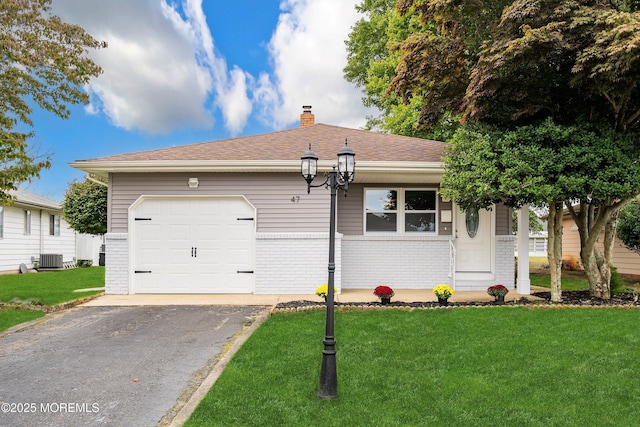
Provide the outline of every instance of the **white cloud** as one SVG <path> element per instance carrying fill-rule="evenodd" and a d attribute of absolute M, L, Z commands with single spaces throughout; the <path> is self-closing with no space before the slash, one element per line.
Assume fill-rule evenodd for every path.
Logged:
<path fill-rule="evenodd" d="M 54 0 L 54 11 L 67 21 L 80 24 L 96 38 L 107 41 L 109 47 L 90 54 L 105 72 L 86 86 L 93 102 L 86 111 L 92 113 L 104 112 L 114 125 L 129 130 L 137 130 L 149 133 L 163 133 L 190 127 L 209 128 L 215 123 L 210 105 L 213 99 L 234 95 L 233 112 L 225 111 L 227 104 L 222 104 L 225 121 L 235 133 L 243 126 L 250 111 L 238 106 L 248 101 L 243 80 L 228 74 L 224 58 L 216 55 L 213 40 L 202 9 L 201 0 L 187 0 L 173 4 L 155 0 L 112 0 L 108 2 L 96 0 L 78 2 L 73 0 Z M 236 111 L 241 117 L 232 116 Z"/>
<path fill-rule="evenodd" d="M 366 115 L 374 112 L 362 106 L 362 92 L 343 78 L 343 69 L 346 65 L 346 50 L 345 41 L 359 16 L 354 7 L 360 0 L 283 0 L 281 4 L 282 12 L 275 32 L 269 44 L 269 48 L 274 64 L 273 77 L 261 76 L 255 98 L 261 104 L 259 107 L 264 119 L 273 120 L 277 127 L 289 125 L 298 119 L 302 105 L 312 105 L 317 122 L 353 127 L 360 127 L 364 125 Z"/>
<path fill-rule="evenodd" d="M 246 124 L 248 118 L 252 111 L 252 104 L 247 95 L 247 80 L 252 81 L 252 76 L 235 66 L 230 73 L 232 79 L 225 85 L 221 85 L 218 90 L 218 97 L 216 104 L 221 108 L 224 119 L 225 126 L 232 134 L 236 135 L 240 133 Z"/>
<path fill-rule="evenodd" d="M 360 0 L 282 0 L 279 20 L 268 46 L 273 68 L 254 76 L 235 65 L 230 70 L 222 53 L 218 52 L 204 13 L 201 0 L 53 0 L 53 9 L 63 20 L 81 25 L 96 38 L 108 42 L 108 48 L 89 53 L 105 72 L 85 87 L 91 96 L 91 104 L 85 110 L 91 114 L 105 114 L 116 127 L 148 133 L 164 133 L 186 128 L 209 128 L 214 125 L 214 111 L 219 108 L 226 129 L 232 134 L 241 134 L 254 109 L 259 119 L 275 129 L 291 126 L 298 120 L 302 105 L 312 105 L 317 122 L 356 127 L 364 125 L 366 115 L 373 113 L 361 105 L 361 91 L 343 79 L 343 69 L 346 64 L 346 50 L 344 42 L 358 17 L 355 6 Z"/>

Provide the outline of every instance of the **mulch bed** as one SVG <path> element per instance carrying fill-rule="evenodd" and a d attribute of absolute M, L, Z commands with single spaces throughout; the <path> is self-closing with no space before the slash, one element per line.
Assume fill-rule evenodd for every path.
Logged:
<path fill-rule="evenodd" d="M 442 306 L 437 302 L 412 302 L 394 301 L 383 306 L 380 302 L 351 302 L 347 303 L 335 302 L 336 309 L 363 308 L 441 308 L 494 306 L 498 305 L 507 306 L 539 305 L 560 306 L 627 306 L 631 307 L 640 305 L 637 297 L 630 293 L 624 293 L 617 295 L 609 300 L 604 300 L 591 297 L 588 290 L 562 291 L 562 302 L 553 304 L 550 300 L 550 292 L 533 292 L 531 295 L 544 300 L 532 300 L 524 296 L 515 301 L 509 301 L 502 303 L 481 301 L 475 302 L 451 302 L 446 306 Z M 298 311 L 313 309 L 325 309 L 325 304 L 317 301 L 300 300 L 278 303 L 273 311 L 279 312 Z"/>

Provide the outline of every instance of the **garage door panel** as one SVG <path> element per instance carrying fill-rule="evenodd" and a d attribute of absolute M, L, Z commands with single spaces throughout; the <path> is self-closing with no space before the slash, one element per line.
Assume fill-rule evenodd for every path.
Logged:
<path fill-rule="evenodd" d="M 176 225 L 178 224 L 171 224 L 166 227 L 166 233 L 161 233 L 158 229 L 157 234 L 165 235 L 168 240 L 178 242 L 191 242 L 190 235 L 190 228 L 188 224 Z M 189 247 L 189 244 L 185 245 Z"/>
<path fill-rule="evenodd" d="M 221 227 L 219 225 L 201 224 L 195 224 L 194 226 L 196 235 L 198 236 L 199 245 L 203 246 L 207 243 L 212 243 L 212 245 L 207 245 L 210 246 L 215 245 L 222 235 L 221 231 Z"/>
<path fill-rule="evenodd" d="M 255 246 L 254 208 L 242 198 L 215 198 L 208 199 L 187 199 L 183 198 L 149 199 L 142 201 L 133 213 L 137 217 L 151 218 L 151 221 L 134 221 L 133 269 L 153 271 L 153 274 L 134 274 L 133 291 L 139 293 L 249 293 L 253 291 L 253 274 L 247 273 L 238 274 L 238 271 L 253 271 Z"/>

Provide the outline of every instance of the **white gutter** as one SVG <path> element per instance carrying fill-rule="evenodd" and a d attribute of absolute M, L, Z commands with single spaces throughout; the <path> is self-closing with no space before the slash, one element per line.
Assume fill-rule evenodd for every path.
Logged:
<path fill-rule="evenodd" d="M 106 183 L 104 182 L 91 177 L 91 174 L 87 174 L 86 177 L 86 179 L 90 181 L 100 185 L 103 186 L 108 187 L 108 183 Z"/>
<path fill-rule="evenodd" d="M 161 172 L 300 172 L 300 164 L 299 160 L 268 161 L 250 160 L 246 161 L 230 160 L 187 161 L 181 160 L 144 160 L 139 161 L 78 161 L 68 163 L 74 168 L 105 177 L 112 172 L 134 172 L 138 173 Z M 442 174 L 444 170 L 441 162 L 408 162 L 356 161 L 356 177 L 358 171 L 365 172 L 388 173 L 418 174 L 431 173 Z M 329 171 L 337 161 L 320 160 L 317 168 L 321 171 Z"/>

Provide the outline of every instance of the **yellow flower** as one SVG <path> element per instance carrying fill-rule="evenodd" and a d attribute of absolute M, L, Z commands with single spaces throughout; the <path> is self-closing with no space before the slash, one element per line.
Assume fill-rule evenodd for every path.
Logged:
<path fill-rule="evenodd" d="M 316 289 L 315 294 L 320 297 L 322 298 L 326 298 L 328 295 L 328 284 L 322 284 Z M 334 294 L 337 293 L 337 290 L 334 286 Z"/>
<path fill-rule="evenodd" d="M 445 284 L 439 284 L 433 288 L 433 292 L 438 298 L 447 299 L 454 294 L 454 291 L 449 285 Z"/>

